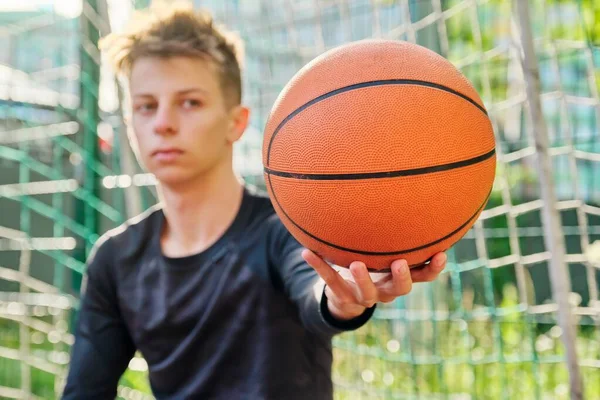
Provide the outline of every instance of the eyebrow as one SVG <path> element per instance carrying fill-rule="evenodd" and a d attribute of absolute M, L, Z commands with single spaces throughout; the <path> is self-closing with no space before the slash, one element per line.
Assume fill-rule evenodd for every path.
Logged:
<path fill-rule="evenodd" d="M 209 93 L 204 89 L 197 87 L 193 87 L 195 88 L 191 88 L 182 90 L 176 92 L 176 95 L 182 95 L 189 94 L 195 92 L 199 92 L 205 94 Z M 137 94 L 133 94 L 133 97 L 153 97 L 154 95 L 150 93 L 141 93 Z"/>

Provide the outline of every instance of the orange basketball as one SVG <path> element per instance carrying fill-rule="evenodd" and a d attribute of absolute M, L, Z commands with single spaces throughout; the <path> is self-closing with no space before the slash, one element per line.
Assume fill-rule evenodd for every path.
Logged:
<path fill-rule="evenodd" d="M 346 267 L 353 261 L 362 261 L 373 271 L 389 270 L 392 260 L 405 259 L 412 267 L 423 264 L 436 253 L 450 248 L 470 229 L 487 203 L 494 179 L 496 163 L 494 134 L 485 106 L 469 81 L 445 58 L 423 47 L 406 42 L 385 40 L 364 40 L 340 46 L 321 55 L 302 68 L 283 89 L 273 106 L 266 128 L 263 147 L 264 176 L 271 200 L 284 225 L 299 242 L 331 263 Z"/>

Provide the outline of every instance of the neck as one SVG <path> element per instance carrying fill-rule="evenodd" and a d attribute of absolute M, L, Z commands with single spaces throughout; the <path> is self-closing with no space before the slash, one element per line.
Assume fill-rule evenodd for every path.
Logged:
<path fill-rule="evenodd" d="M 181 257 L 201 252 L 209 247 L 221 237 L 233 221 L 239 210 L 242 198 L 243 188 L 242 184 L 235 175 L 230 165 L 217 169 L 179 187 L 172 187 L 164 185 L 159 185 L 159 195 L 161 199 L 166 220 L 161 235 L 161 244 L 164 255 L 174 257 Z"/>

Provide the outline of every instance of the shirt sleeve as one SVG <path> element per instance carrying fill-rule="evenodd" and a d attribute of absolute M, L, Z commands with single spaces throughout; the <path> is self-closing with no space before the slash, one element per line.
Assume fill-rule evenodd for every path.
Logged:
<path fill-rule="evenodd" d="M 327 304 L 327 298 L 324 292 L 325 283 L 311 266 L 306 263 L 301 255 L 303 247 L 287 230 L 278 218 L 273 227 L 270 251 L 274 266 L 283 287 L 287 295 L 297 305 L 303 325 L 312 332 L 332 336 L 343 332 L 357 329 L 363 326 L 373 315 L 376 305 L 368 309 L 361 315 L 351 320 L 338 320 L 330 313 Z"/>
<path fill-rule="evenodd" d="M 135 352 L 135 347 L 124 323 L 118 305 L 113 260 L 114 249 L 109 240 L 100 239 L 94 248 L 90 257 L 82 288 L 81 308 L 78 317 L 75 335 L 75 342 L 72 348 L 69 372 L 62 398 L 67 400 L 76 399 L 115 399 L 119 380 Z"/>

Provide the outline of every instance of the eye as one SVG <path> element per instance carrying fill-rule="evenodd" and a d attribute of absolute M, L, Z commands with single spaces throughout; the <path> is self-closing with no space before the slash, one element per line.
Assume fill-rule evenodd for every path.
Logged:
<path fill-rule="evenodd" d="M 196 108 L 201 106 L 202 104 L 199 100 L 195 99 L 186 99 L 185 101 L 184 99 L 183 106 L 186 108 Z"/>
<path fill-rule="evenodd" d="M 143 113 L 147 113 L 156 109 L 156 103 L 148 102 L 144 103 L 140 103 L 134 106 L 134 110 Z"/>

